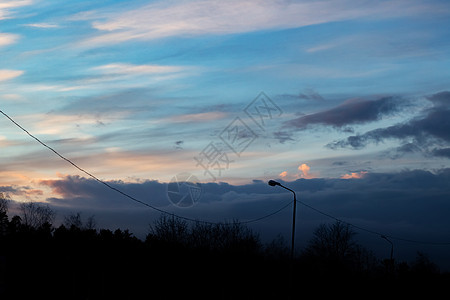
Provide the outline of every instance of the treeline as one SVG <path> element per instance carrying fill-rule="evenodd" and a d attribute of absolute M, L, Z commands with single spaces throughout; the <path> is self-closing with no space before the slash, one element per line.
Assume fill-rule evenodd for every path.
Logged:
<path fill-rule="evenodd" d="M 76 299 L 172 299 L 176 298 L 235 299 L 291 299 L 304 298 L 309 292 L 332 296 L 358 294 L 361 288 L 369 289 L 371 295 L 397 291 L 403 296 L 425 286 L 429 292 L 436 292 L 450 283 L 449 275 L 443 272 L 422 253 L 418 253 L 416 261 L 409 263 L 377 258 L 355 240 L 355 233 L 348 225 L 338 222 L 320 225 L 314 232 L 314 236 L 305 248 L 291 260 L 289 246 L 281 236 L 266 244 L 262 243 L 258 235 L 249 228 L 239 222 L 223 223 L 188 222 L 170 215 L 164 215 L 150 224 L 148 234 L 144 240 L 135 237 L 127 230 L 98 229 L 94 217 L 83 220 L 79 212 L 65 217 L 63 224 L 56 227 L 53 223 L 55 214 L 49 207 L 33 203 L 25 203 L 20 205 L 20 215 L 8 217 L 7 202 L 4 198 L 0 203 L 0 299 L 35 299 L 39 298 Z"/>

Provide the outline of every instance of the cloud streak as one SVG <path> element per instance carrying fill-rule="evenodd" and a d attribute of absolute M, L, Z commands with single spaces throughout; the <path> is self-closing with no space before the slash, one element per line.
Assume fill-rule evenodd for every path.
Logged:
<path fill-rule="evenodd" d="M 25 24 L 24 26 L 36 28 L 46 29 L 53 28 L 59 28 L 60 26 L 56 24 L 46 23 L 32 23 L 28 24 Z"/>
<path fill-rule="evenodd" d="M 377 144 L 389 139 L 392 140 L 399 140 L 403 144 L 397 149 L 401 152 L 412 152 L 417 150 L 430 154 L 447 157 L 448 152 L 447 148 L 450 144 L 450 92 L 445 91 L 427 97 L 428 100 L 433 103 L 433 107 L 425 109 L 422 114 L 403 123 L 399 123 L 388 127 L 383 127 L 368 131 L 362 134 L 350 136 L 344 139 L 332 142 L 326 146 L 332 149 L 343 148 L 348 147 L 354 149 L 360 149 L 365 148 L 368 144 L 373 143 Z"/>
<path fill-rule="evenodd" d="M 215 34 L 228 34 L 249 32 L 261 30 L 294 28 L 316 24 L 366 17 L 386 17 L 394 15 L 413 15 L 419 13 L 420 9 L 425 10 L 435 9 L 416 3 L 408 3 L 408 5 L 402 1 L 395 1 L 382 5 L 371 3 L 365 7 L 357 8 L 349 1 L 314 1 L 302 2 L 280 1 L 211 1 L 199 0 L 195 1 L 158 2 L 135 9 L 119 13 L 92 13 L 78 14 L 77 18 L 92 20 L 96 14 L 99 20 L 92 22 L 92 27 L 103 33 L 82 42 L 85 46 L 101 44 L 111 44 L 134 40 L 148 40 L 167 37 L 181 36 L 186 37 Z"/>
<path fill-rule="evenodd" d="M 31 5 L 34 2 L 31 0 L 25 0 L 11 1 L 8 0 L 0 2 L 0 20 L 5 19 L 14 18 L 13 14 L 14 8 L 17 8 L 23 6 Z"/>
<path fill-rule="evenodd" d="M 0 69 L 0 81 L 4 81 L 8 80 L 13 79 L 20 76 L 24 73 L 24 71 L 18 70 L 12 70 L 4 69 Z"/>
<path fill-rule="evenodd" d="M 389 115 L 399 111 L 404 101 L 398 98 L 392 97 L 386 97 L 375 100 L 349 100 L 334 108 L 327 110 L 298 117 L 298 118 L 285 122 L 284 127 L 293 128 L 299 130 L 303 130 L 313 125 L 318 125 L 331 126 L 337 128 L 341 128 L 348 125 L 362 124 L 380 120 L 384 116 Z"/>
<path fill-rule="evenodd" d="M 10 45 L 15 43 L 19 38 L 19 36 L 15 34 L 4 33 L 0 33 L 0 47 Z"/>
<path fill-rule="evenodd" d="M 145 74 L 161 74 L 179 72 L 186 70 L 186 67 L 177 66 L 155 65 L 136 65 L 120 63 L 112 63 L 110 64 L 104 65 L 93 68 L 93 70 L 98 70 L 105 73 L 122 74 L 128 75 Z"/>

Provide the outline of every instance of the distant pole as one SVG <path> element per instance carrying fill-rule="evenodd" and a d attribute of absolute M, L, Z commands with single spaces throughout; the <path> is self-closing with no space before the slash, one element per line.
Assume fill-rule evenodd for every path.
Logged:
<path fill-rule="evenodd" d="M 294 259 L 294 249 L 295 233 L 295 229 L 296 211 L 296 195 L 294 191 L 281 185 L 280 186 L 292 192 L 294 196 L 293 211 L 292 227 L 291 246 L 291 259 Z"/>
<path fill-rule="evenodd" d="M 296 210 L 296 202 L 297 204 L 296 197 L 296 193 L 292 190 L 273 180 L 271 180 L 267 183 L 271 186 L 279 186 L 293 193 L 294 197 L 293 210 L 292 229 L 291 244 L 291 257 L 292 261 L 294 257 L 294 250 L 295 234 L 295 230 Z"/>
<path fill-rule="evenodd" d="M 387 267 L 389 268 L 388 270 L 390 274 L 393 274 L 394 270 L 393 252 L 393 248 L 394 248 L 392 241 L 389 240 L 385 235 L 381 235 L 381 238 L 385 239 L 386 241 L 390 243 L 391 247 L 390 254 L 389 266 Z"/>
<path fill-rule="evenodd" d="M 387 236 L 381 235 L 381 239 L 382 238 L 389 242 L 391 246 L 390 256 L 390 260 L 392 263 L 393 259 L 393 246 L 394 248 L 392 241 L 391 241 L 386 237 Z"/>

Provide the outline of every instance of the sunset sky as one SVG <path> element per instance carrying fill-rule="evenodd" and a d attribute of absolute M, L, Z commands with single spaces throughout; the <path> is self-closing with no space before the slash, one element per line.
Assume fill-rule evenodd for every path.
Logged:
<path fill-rule="evenodd" d="M 314 208 L 355 225 L 391 236 L 420 241 L 450 243 L 450 222 L 444 212 L 450 210 L 450 84 L 450 5 L 448 1 L 326 1 L 117 1 L 86 1 L 0 0 L 0 110 L 47 145 L 94 176 L 155 207 L 184 216 L 212 221 L 256 218 L 275 211 L 290 201 L 292 196 L 289 192 L 266 184 L 269 179 L 280 180 L 297 191 L 300 199 Z M 69 212 L 82 211 L 84 216 L 95 215 L 100 226 L 128 227 L 134 232 L 143 234 L 156 212 L 108 189 L 33 139 L 4 116 L 0 114 L 0 190 L 16 201 L 48 202 L 56 211 L 59 219 Z M 179 173 L 193 174 L 201 184 L 203 193 L 199 203 L 189 208 L 176 207 L 167 198 L 167 184 Z M 291 211 L 287 209 L 255 226 L 264 235 L 272 239 L 278 232 L 289 234 Z M 306 242 L 315 227 L 329 218 L 305 207 L 299 206 L 299 244 Z M 385 253 L 387 242 L 362 230 L 360 238 Z M 426 248 L 435 260 L 443 259 L 450 246 Z M 406 256 L 428 243 L 409 245 L 404 241 Z"/>

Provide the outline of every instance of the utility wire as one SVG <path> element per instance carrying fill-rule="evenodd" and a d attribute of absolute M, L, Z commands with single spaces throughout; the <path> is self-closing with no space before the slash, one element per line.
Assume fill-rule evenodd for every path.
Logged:
<path fill-rule="evenodd" d="M 325 216 L 335 220 L 342 223 L 346 224 L 362 231 L 377 235 L 381 237 L 387 237 L 393 239 L 407 242 L 414 243 L 433 245 L 450 245 L 450 242 L 436 242 L 422 241 L 409 239 L 398 237 L 393 236 L 385 234 L 365 228 L 362 227 L 340 219 L 322 211 L 311 206 L 301 201 L 297 200 L 297 202 L 309 208 L 310 209 L 315 211 Z"/>
<path fill-rule="evenodd" d="M 290 201 L 288 203 L 279 209 L 267 215 L 254 219 L 246 221 L 240 222 L 238 223 L 242 223 L 246 224 L 259 221 L 263 219 L 267 218 L 280 212 L 288 207 L 292 205 L 292 203 L 294 202 Z"/>
<path fill-rule="evenodd" d="M 217 222 L 212 222 L 200 220 L 178 215 L 156 207 L 151 205 L 136 198 L 124 192 L 119 189 L 112 186 L 106 182 L 100 179 L 91 173 L 80 167 L 69 159 L 65 157 L 53 148 L 49 146 L 24 128 L 8 115 L 1 110 L 0 109 L 0 113 L 8 119 L 15 125 L 40 144 L 50 150 L 60 158 L 67 162 L 80 171 L 84 173 L 98 182 L 104 185 L 108 188 L 136 202 L 148 207 L 161 213 L 173 216 L 187 221 L 198 222 L 209 224 L 220 224 Z M 234 222 L 231 224 L 245 224 L 254 222 L 262 220 L 267 218 L 278 213 L 292 204 L 291 200 L 288 204 L 275 211 L 264 216 L 249 220 L 245 221 L 238 222 Z"/>
<path fill-rule="evenodd" d="M 84 173 L 98 182 L 133 201 L 134 201 L 148 207 L 161 213 L 173 216 L 187 221 L 198 222 L 208 224 L 246 224 L 259 221 L 270 217 L 280 212 L 288 207 L 293 203 L 290 201 L 279 209 L 268 214 L 257 218 L 245 221 L 229 223 L 205 221 L 178 215 L 158 208 L 140 200 L 112 186 L 111 185 L 95 176 L 91 173 L 80 167 L 69 159 L 65 157 L 33 135 L 23 127 L 1 110 L 0 112 L 15 125 L 40 144 L 45 147 L 80 171 Z M 407 242 L 434 245 L 450 245 L 450 242 L 431 242 L 408 239 L 384 234 L 358 226 L 340 219 L 313 207 L 301 201 L 295 200 L 299 203 L 325 216 L 363 231 L 373 234 Z"/>

